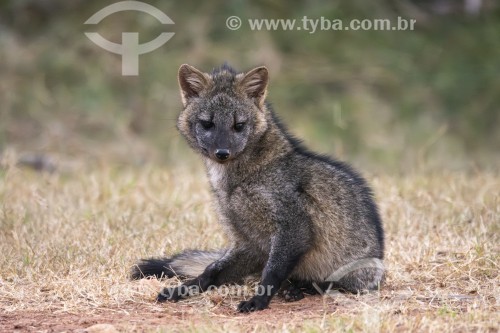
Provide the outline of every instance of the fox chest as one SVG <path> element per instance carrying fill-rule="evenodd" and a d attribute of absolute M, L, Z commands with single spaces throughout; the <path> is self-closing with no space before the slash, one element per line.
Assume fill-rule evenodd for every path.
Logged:
<path fill-rule="evenodd" d="M 273 219 L 273 215 L 277 213 L 272 196 L 263 188 L 255 188 L 235 187 L 232 191 L 218 190 L 214 190 L 220 213 L 223 215 L 222 221 L 227 224 L 234 233 L 239 234 L 240 238 L 247 239 L 260 244 L 263 249 L 269 248 L 271 236 L 276 232 L 276 225 Z"/>

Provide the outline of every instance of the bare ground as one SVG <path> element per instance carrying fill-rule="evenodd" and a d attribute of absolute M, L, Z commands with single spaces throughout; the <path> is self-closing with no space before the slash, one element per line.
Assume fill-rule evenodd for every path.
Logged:
<path fill-rule="evenodd" d="M 370 331 L 390 331 L 405 332 L 409 330 L 425 331 L 436 329 L 430 323 L 442 322 L 444 331 L 475 331 L 498 332 L 498 315 L 490 317 L 481 311 L 486 307 L 494 305 L 495 299 L 490 299 L 488 304 L 480 304 L 484 301 L 475 293 L 467 295 L 436 295 L 424 297 L 402 292 L 386 291 L 363 296 L 337 295 L 338 298 L 327 296 L 310 296 L 298 302 L 288 303 L 277 297 L 271 304 L 270 309 L 250 314 L 241 314 L 235 311 L 237 301 L 224 300 L 213 297 L 208 305 L 178 303 L 161 305 L 153 303 L 143 304 L 131 302 L 114 307 L 102 307 L 90 308 L 83 312 L 60 309 L 40 311 L 25 310 L 3 313 L 0 322 L 0 331 L 5 332 L 13 331 L 22 332 L 106 332 L 113 328 L 121 332 L 166 331 L 232 331 L 236 330 L 245 332 L 260 331 L 300 331 L 304 330 L 319 331 L 341 330 Z M 458 319 L 465 315 L 476 323 L 462 322 Z"/>

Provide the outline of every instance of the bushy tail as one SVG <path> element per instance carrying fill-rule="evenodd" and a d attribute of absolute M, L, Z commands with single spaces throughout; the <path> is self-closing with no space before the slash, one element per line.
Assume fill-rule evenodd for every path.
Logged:
<path fill-rule="evenodd" d="M 213 262 L 221 258 L 225 251 L 226 250 L 212 251 L 188 250 L 177 254 L 170 258 L 153 258 L 140 260 L 132 269 L 130 278 L 135 280 L 151 276 L 158 278 L 170 278 L 175 276 L 184 277 L 195 277 L 203 273 L 206 267 Z"/>

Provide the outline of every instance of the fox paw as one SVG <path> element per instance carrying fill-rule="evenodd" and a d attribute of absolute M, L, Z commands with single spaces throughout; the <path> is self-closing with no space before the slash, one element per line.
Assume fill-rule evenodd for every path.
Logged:
<path fill-rule="evenodd" d="M 238 306 L 238 311 L 241 312 L 251 312 L 255 311 L 262 310 L 268 307 L 269 302 L 267 299 L 257 296 L 253 296 L 250 300 L 246 301 L 242 301 Z"/>
<path fill-rule="evenodd" d="M 291 302 L 298 301 L 304 298 L 304 294 L 300 288 L 293 286 L 291 286 L 283 290 L 281 294 L 285 301 L 287 302 Z"/>

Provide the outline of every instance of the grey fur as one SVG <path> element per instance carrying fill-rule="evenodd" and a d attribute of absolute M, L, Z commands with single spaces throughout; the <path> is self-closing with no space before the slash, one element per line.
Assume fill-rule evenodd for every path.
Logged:
<path fill-rule="evenodd" d="M 337 288 L 353 292 L 378 288 L 383 278 L 384 270 L 382 263 L 384 248 L 382 224 L 370 189 L 362 177 L 346 164 L 311 152 L 287 132 L 265 100 L 267 94 L 268 72 L 264 66 L 245 73 L 237 73 L 226 64 L 208 75 L 186 64 L 179 69 L 179 80 L 184 108 L 178 119 L 178 128 L 191 147 L 201 155 L 205 164 L 214 196 L 218 216 L 230 240 L 230 246 L 221 257 L 208 264 L 203 273 L 186 282 L 185 285 L 199 285 L 203 291 L 209 286 L 238 281 L 249 274 L 260 273 L 263 287 L 271 286 L 271 295 L 257 296 L 240 304 L 239 311 L 250 311 L 264 309 L 285 280 L 296 281 L 300 284 L 323 283 L 334 275 Z M 188 266 L 199 263 L 204 254 L 198 252 L 163 261 L 176 271 L 189 273 Z M 182 297 L 176 290 L 164 290 L 158 300 L 176 300 Z M 222 162 L 216 153 L 219 148 L 230 151 L 229 157 Z M 363 265 L 375 260 L 377 265 Z"/>
<path fill-rule="evenodd" d="M 159 278 L 168 278 L 176 276 L 181 278 L 190 277 L 194 277 L 202 274 L 206 267 L 211 263 L 221 258 L 225 252 L 225 250 L 217 251 L 186 250 L 178 254 L 177 254 L 170 258 L 157 258 L 143 259 L 134 266 L 131 273 L 131 279 L 139 279 L 144 277 L 153 276 Z"/>

